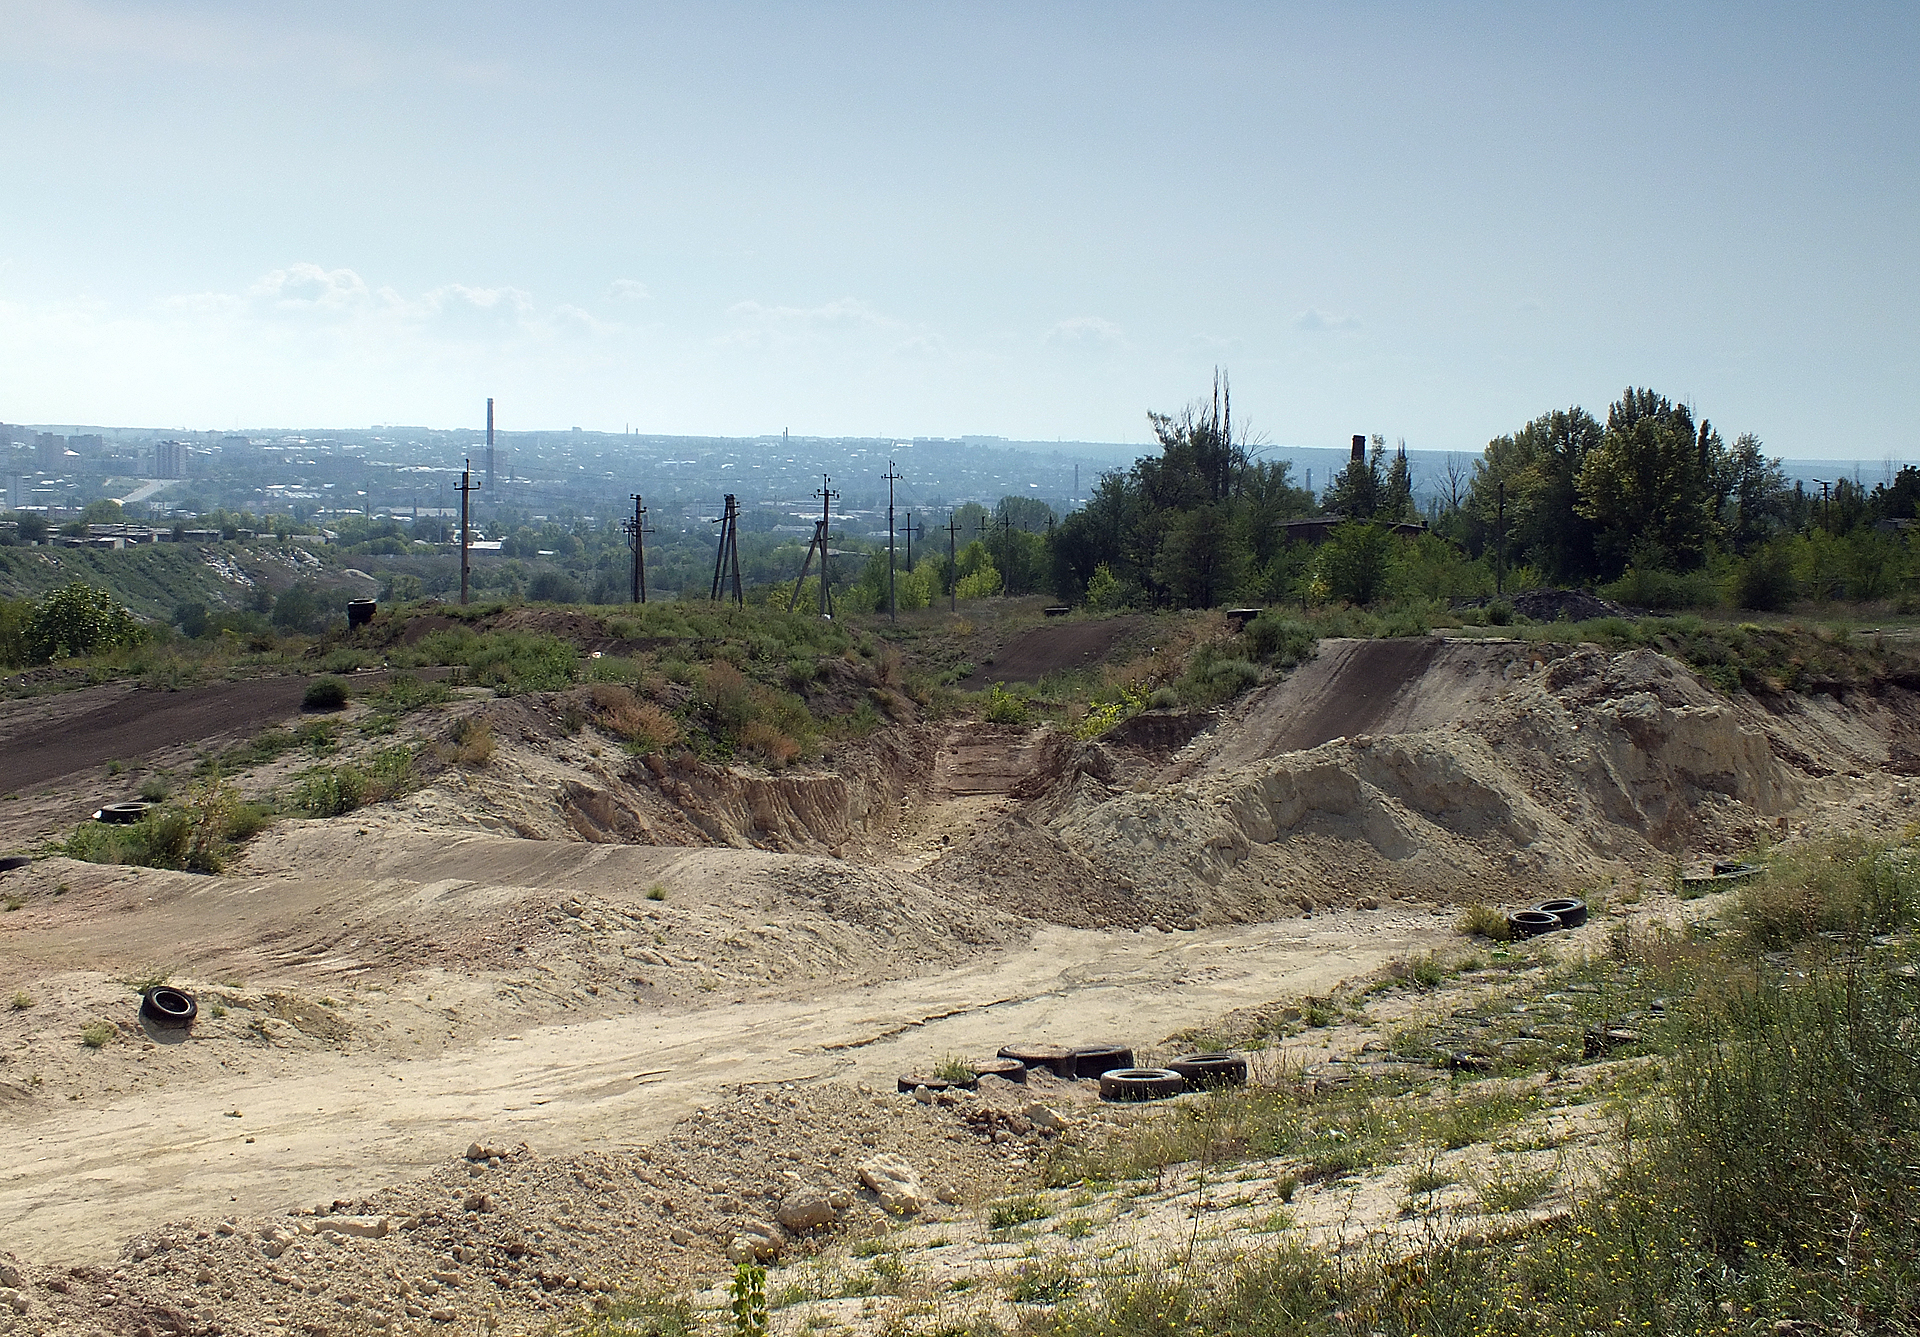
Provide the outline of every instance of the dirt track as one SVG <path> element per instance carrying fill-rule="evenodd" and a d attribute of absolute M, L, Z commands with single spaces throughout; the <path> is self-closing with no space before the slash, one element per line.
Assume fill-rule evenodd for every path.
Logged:
<path fill-rule="evenodd" d="M 1076 620 L 1040 625 L 1016 637 L 995 655 L 992 663 L 982 665 L 958 684 L 963 690 L 980 691 L 995 682 L 1036 682 L 1052 673 L 1089 667 L 1105 660 L 1123 640 L 1143 626 L 1143 619 L 1132 617 L 1114 617 L 1095 620 Z"/>
<path fill-rule="evenodd" d="M 167 748 L 241 738 L 298 712 L 308 680 L 304 677 L 274 677 L 169 691 L 156 691 L 119 683 L 11 703 L 0 714 L 0 752 L 6 757 L 6 786 L 21 791 L 114 760 L 131 761 Z"/>

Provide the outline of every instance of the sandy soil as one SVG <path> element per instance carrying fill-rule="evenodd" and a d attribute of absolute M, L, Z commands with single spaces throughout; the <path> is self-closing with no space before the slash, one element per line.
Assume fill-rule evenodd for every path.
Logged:
<path fill-rule="evenodd" d="M 329 821 L 282 821 L 220 878 L 49 859 L 0 875 L 0 959 L 13 1005 L 0 1013 L 0 1102 L 16 1135 L 0 1146 L 0 1248 L 21 1260 L 26 1332 L 83 1314 L 107 1332 L 528 1327 L 620 1287 L 717 1274 L 724 1250 L 801 1180 L 853 1193 L 849 1222 L 879 1210 L 857 1183 L 860 1159 L 891 1149 L 953 1200 L 926 1209 L 942 1220 L 1018 1183 L 1052 1133 L 1016 1113 L 1036 1097 L 1082 1120 L 1098 1113 L 1084 1086 L 1011 1093 L 994 1120 L 892 1094 L 899 1075 L 1015 1042 L 1130 1043 L 1141 1055 L 1235 1011 L 1331 993 L 1409 955 L 1452 941 L 1452 906 L 1467 898 L 1523 903 L 1569 886 L 1642 885 L 1680 852 L 1732 849 L 1753 836 L 1905 823 L 1913 703 L 1899 694 L 1729 702 L 1659 655 L 1439 640 L 1332 644 L 1293 677 L 1253 694 L 1196 737 L 1192 719 L 1137 725 L 1112 749 L 1053 733 L 899 721 L 815 770 L 778 773 L 626 757 L 562 698 L 462 699 L 409 718 L 403 735 L 431 745 L 460 715 L 485 715 L 499 744 L 487 766 L 448 766 L 409 798 Z M 142 1024 L 132 983 L 164 974 L 199 996 L 201 1016 L 188 1036 Z M 95 784 L 85 771 L 7 817 L 18 836 L 57 832 Z M 47 737 L 123 709 L 124 693 L 87 706 L 58 698 L 1 726 Z M 1368 1041 L 1322 1033 L 1301 1061 L 1345 1058 Z M 242 779 L 254 792 L 283 782 L 302 759 Z M 343 756 L 397 741 L 348 738 Z"/>

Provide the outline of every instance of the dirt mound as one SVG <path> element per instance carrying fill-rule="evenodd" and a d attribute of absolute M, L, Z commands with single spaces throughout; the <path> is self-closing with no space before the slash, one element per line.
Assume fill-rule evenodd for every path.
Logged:
<path fill-rule="evenodd" d="M 1041 625 L 1019 635 L 957 685 L 963 690 L 980 691 L 995 682 L 1035 682 L 1051 673 L 1088 668 L 1108 658 L 1119 644 L 1146 624 L 1143 618 L 1129 616 L 1087 621 L 1068 621 Z"/>
<path fill-rule="evenodd" d="M 1621 606 L 1585 590 L 1550 589 L 1525 591 L 1511 597 L 1509 601 L 1515 612 L 1537 622 L 1549 622 L 1563 619 L 1581 621 L 1605 617 L 1628 617 L 1633 616 Z"/>
<path fill-rule="evenodd" d="M 1744 841 L 1797 800 L 1800 780 L 1775 764 L 1766 736 L 1681 665 L 1652 653 L 1431 641 L 1335 643 L 1297 676 L 1244 706 L 1237 722 L 1197 741 L 1168 769 L 1171 782 L 1118 793 L 1088 771 L 941 863 L 941 877 L 1004 888 L 994 903 L 1055 921 L 1179 924 L 1265 919 L 1372 894 L 1514 903 L 1650 862 L 1679 845 L 1715 848 Z"/>

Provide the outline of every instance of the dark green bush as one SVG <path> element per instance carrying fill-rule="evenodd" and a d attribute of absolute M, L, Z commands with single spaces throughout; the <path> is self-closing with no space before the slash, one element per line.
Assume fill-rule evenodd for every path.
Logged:
<path fill-rule="evenodd" d="M 338 678 L 329 676 L 315 679 L 309 683 L 302 698 L 302 708 L 308 710 L 339 710 L 346 705 L 348 697 L 346 684 Z"/>
<path fill-rule="evenodd" d="M 1317 640 L 1316 632 L 1305 623 L 1277 609 L 1266 609 L 1251 621 L 1243 634 L 1251 654 L 1284 669 L 1291 668 L 1312 656 Z"/>

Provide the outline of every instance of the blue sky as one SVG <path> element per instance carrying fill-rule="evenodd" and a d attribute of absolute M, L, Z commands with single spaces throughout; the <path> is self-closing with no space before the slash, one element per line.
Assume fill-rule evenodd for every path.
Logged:
<path fill-rule="evenodd" d="M 1142 442 L 1147 408 L 1175 409 L 1228 367 L 1240 416 L 1274 443 L 1336 446 L 1356 431 L 1423 449 L 1474 450 L 1540 412 L 1578 402 L 1600 413 L 1626 383 L 1651 385 L 1789 457 L 1911 458 L 1919 413 L 1920 7 L 1904 5 L 1364 4 L 998 5 L 172 4 L 0 1 L 0 420 L 213 426 L 476 424 L 491 393 L 505 425 L 723 434 L 961 434 Z"/>

